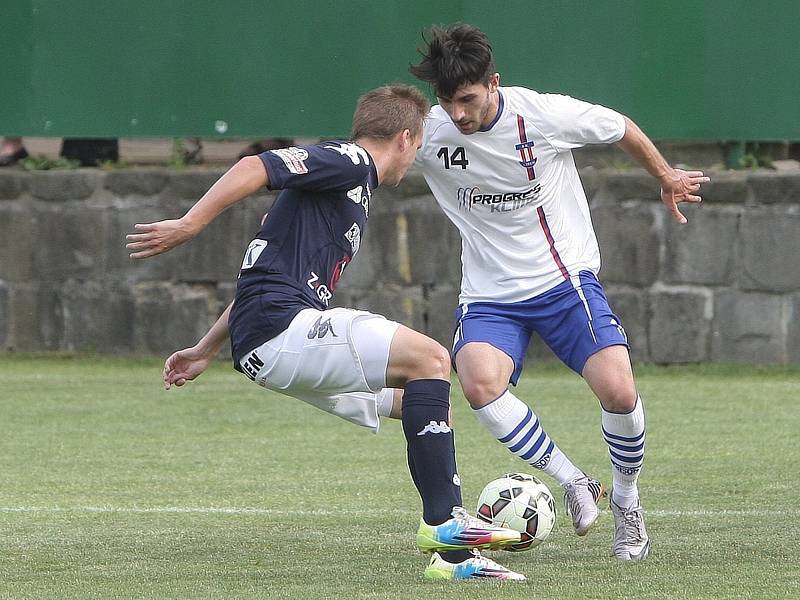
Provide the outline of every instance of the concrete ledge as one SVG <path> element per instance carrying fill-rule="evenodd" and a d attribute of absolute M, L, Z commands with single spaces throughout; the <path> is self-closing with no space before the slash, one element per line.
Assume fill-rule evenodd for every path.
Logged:
<path fill-rule="evenodd" d="M 151 196 L 159 194 L 165 187 L 169 179 L 169 173 L 163 169 L 153 168 L 136 168 L 113 171 L 106 174 L 104 183 L 106 189 L 114 195 L 122 198 L 133 195 L 144 196 Z"/>
<path fill-rule="evenodd" d="M 84 199 L 89 197 L 96 189 L 98 179 L 103 175 L 94 169 L 81 169 L 65 171 L 47 171 L 34 173 L 29 180 L 30 193 L 34 198 L 55 202 L 64 202 Z"/>
<path fill-rule="evenodd" d="M 748 181 L 754 197 L 761 204 L 792 204 L 797 205 L 800 201 L 800 177 L 796 172 L 788 173 L 768 171 L 760 171 L 749 174 Z"/>
<path fill-rule="evenodd" d="M 27 191 L 28 177 L 23 173 L 16 170 L 9 170 L 0 170 L 0 200 L 14 199 L 18 197 L 25 191 Z"/>

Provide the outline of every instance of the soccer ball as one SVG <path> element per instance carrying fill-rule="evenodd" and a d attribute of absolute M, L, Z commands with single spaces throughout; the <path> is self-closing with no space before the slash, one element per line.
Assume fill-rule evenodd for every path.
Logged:
<path fill-rule="evenodd" d="M 477 517 L 489 523 L 521 532 L 522 539 L 520 543 L 503 548 L 512 551 L 524 551 L 539 545 L 547 539 L 555 525 L 556 515 L 554 498 L 546 485 L 531 475 L 518 473 L 509 473 L 488 483 L 479 496 L 477 507 Z"/>

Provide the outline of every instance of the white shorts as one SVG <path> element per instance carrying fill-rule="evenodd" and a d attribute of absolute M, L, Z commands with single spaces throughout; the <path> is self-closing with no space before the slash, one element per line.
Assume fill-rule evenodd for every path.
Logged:
<path fill-rule="evenodd" d="M 242 368 L 255 382 L 264 387 L 296 398 L 354 423 L 378 431 L 380 415 L 386 416 L 391 405 L 393 390 L 386 387 L 386 376 L 391 342 L 400 324 L 368 312 L 342 308 L 328 310 L 304 309 L 292 321 L 286 330 L 247 354 L 240 362 Z"/>

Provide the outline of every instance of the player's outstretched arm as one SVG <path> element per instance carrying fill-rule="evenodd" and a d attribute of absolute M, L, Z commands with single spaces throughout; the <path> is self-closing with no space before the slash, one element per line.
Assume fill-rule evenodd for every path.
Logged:
<path fill-rule="evenodd" d="M 652 175 L 658 179 L 661 185 L 661 200 L 670 211 L 678 223 L 685 224 L 687 220 L 677 205 L 682 202 L 697 203 L 701 202 L 701 198 L 697 193 L 700 189 L 700 184 L 709 182 L 711 178 L 704 176 L 703 171 L 686 171 L 671 167 L 660 153 L 653 143 L 631 119 L 625 116 L 626 130 L 625 135 L 618 143 L 625 152 L 635 159 Z"/>
<path fill-rule="evenodd" d="M 266 169 L 258 156 L 250 156 L 242 159 L 224 174 L 181 219 L 168 220 L 152 223 L 134 225 L 135 233 L 128 234 L 126 247 L 130 252 L 130 257 L 136 259 L 147 258 L 167 251 L 193 238 L 226 208 L 248 196 L 269 183 Z"/>
<path fill-rule="evenodd" d="M 163 372 L 165 389 L 169 389 L 171 385 L 182 386 L 188 381 L 193 380 L 205 371 L 223 346 L 229 335 L 228 322 L 232 302 L 203 337 L 195 346 L 175 352 L 166 360 Z"/>

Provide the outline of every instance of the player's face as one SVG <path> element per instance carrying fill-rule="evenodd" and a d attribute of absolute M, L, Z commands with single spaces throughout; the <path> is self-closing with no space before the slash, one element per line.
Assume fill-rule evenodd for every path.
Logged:
<path fill-rule="evenodd" d="M 446 111 L 457 128 L 465 135 L 469 135 L 478 131 L 483 127 L 489 125 L 496 115 L 498 108 L 498 100 L 497 87 L 499 83 L 499 74 L 494 74 L 488 84 L 479 83 L 467 84 L 459 87 L 451 97 L 438 96 L 439 105 Z"/>

